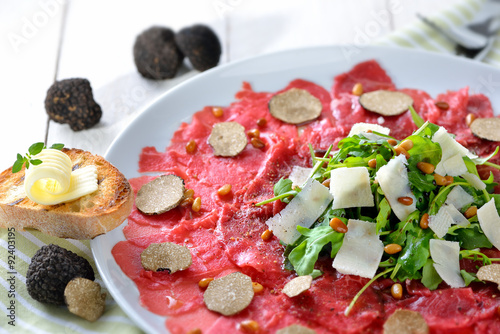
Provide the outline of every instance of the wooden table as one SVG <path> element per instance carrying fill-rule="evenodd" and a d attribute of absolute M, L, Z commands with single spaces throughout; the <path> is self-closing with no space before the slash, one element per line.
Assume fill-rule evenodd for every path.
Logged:
<path fill-rule="evenodd" d="M 0 0 L 0 44 L 0 95 L 2 100 L 0 141 L 2 145 L 1 166 L 6 169 L 14 162 L 16 153 L 24 153 L 31 144 L 38 141 L 45 141 L 49 144 L 60 142 L 69 147 L 81 148 L 103 155 L 116 135 L 150 102 L 168 89 L 198 73 L 185 64 L 176 78 L 157 82 L 142 78 L 138 73 L 133 62 L 132 49 L 135 38 L 140 32 L 153 25 L 168 26 L 175 30 L 197 23 L 203 23 L 212 27 L 224 45 L 220 65 L 244 58 L 286 49 L 333 44 L 368 44 L 415 20 L 417 12 L 428 15 L 458 2 L 454 0 L 439 1 L 425 0 L 406 2 L 399 0 L 312 1 L 282 0 L 265 1 L 261 0 L 188 0 L 181 1 L 151 0 L 134 2 L 113 0 L 104 1 L 92 0 L 34 0 L 16 1 Z M 103 116 L 99 124 L 88 130 L 74 132 L 68 126 L 49 121 L 44 109 L 46 91 L 54 81 L 74 77 L 87 78 L 91 83 L 96 101 L 102 106 Z"/>

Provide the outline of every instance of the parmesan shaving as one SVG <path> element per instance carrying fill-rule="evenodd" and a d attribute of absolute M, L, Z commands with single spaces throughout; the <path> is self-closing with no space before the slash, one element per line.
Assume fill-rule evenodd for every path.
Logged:
<path fill-rule="evenodd" d="M 461 175 L 459 175 L 463 178 L 468 182 L 477 190 L 484 190 L 486 187 L 486 185 L 477 175 L 467 172 Z"/>
<path fill-rule="evenodd" d="M 291 173 L 290 172 L 289 178 L 292 182 L 292 186 L 302 186 L 307 180 L 309 175 L 312 170 L 312 168 L 308 168 L 297 166 L 293 166 Z"/>
<path fill-rule="evenodd" d="M 350 168 L 340 168 L 332 170 L 331 174 L 330 189 L 334 199 L 332 206 L 333 209 L 357 207 L 374 207 L 374 202 L 373 195 L 371 191 L 369 173 L 366 167 L 352 167 Z"/>
<path fill-rule="evenodd" d="M 477 216 L 480 225 L 485 235 L 488 239 L 496 248 L 500 250 L 500 217 L 495 205 L 495 200 L 493 197 L 490 201 L 477 210 Z"/>
<path fill-rule="evenodd" d="M 448 231 L 448 230 L 454 222 L 454 221 L 448 210 L 446 205 L 441 206 L 441 207 L 436 215 L 429 215 L 429 222 L 428 227 L 440 238 L 444 237 Z"/>
<path fill-rule="evenodd" d="M 434 267 L 439 275 L 450 287 L 455 288 L 465 287 L 465 283 L 460 273 L 459 256 L 460 247 L 458 242 L 435 239 L 430 239 L 430 251 L 431 257 L 434 262 Z"/>
<path fill-rule="evenodd" d="M 460 210 L 466 206 L 471 204 L 474 200 L 475 199 L 460 186 L 455 186 L 450 192 L 447 197 L 445 204 L 452 205 L 457 209 Z"/>

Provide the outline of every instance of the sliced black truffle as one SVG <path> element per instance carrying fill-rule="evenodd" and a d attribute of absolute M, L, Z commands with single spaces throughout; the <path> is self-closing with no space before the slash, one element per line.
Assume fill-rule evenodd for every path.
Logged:
<path fill-rule="evenodd" d="M 52 244 L 41 247 L 35 254 L 32 259 L 27 272 L 26 281 L 27 290 L 31 297 L 39 302 L 60 305 L 65 305 L 64 295 L 64 291 L 68 282 L 77 277 L 82 277 L 90 280 L 94 280 L 94 273 L 92 268 L 88 261 L 82 257 L 57 245 Z"/>
<path fill-rule="evenodd" d="M 175 76 L 182 63 L 184 57 L 182 53 L 175 43 L 174 33 L 170 28 L 164 27 L 153 26 L 137 36 L 133 49 L 134 59 L 135 64 L 140 74 L 146 78 L 158 80 L 172 78 Z"/>
<path fill-rule="evenodd" d="M 104 313 L 105 305 L 106 293 L 101 293 L 101 286 L 96 282 L 83 278 L 78 277 L 70 281 L 67 285 L 64 291 L 64 295 L 66 303 L 70 312 L 80 317 L 92 322 L 97 320 Z"/>
<path fill-rule="evenodd" d="M 221 278 L 211 281 L 208 286 L 203 296 L 204 302 L 209 310 L 214 311 L 226 316 L 234 315 L 245 309 L 251 302 L 254 296 L 254 292 L 251 278 L 250 277 L 239 272 L 235 272 Z"/>
<path fill-rule="evenodd" d="M 90 128 L 99 122 L 102 115 L 101 107 L 94 101 L 91 85 L 87 79 L 79 78 L 74 78 L 57 81 L 49 88 L 45 101 L 45 108 L 50 119 L 56 122 L 69 125 L 72 130 L 78 131 Z"/>
<path fill-rule="evenodd" d="M 192 258 L 190 250 L 187 247 L 173 243 L 166 242 L 164 243 L 154 243 L 149 245 L 141 254 L 141 263 L 144 269 L 155 271 L 167 271 L 171 274 L 188 268 L 192 263 Z"/>
<path fill-rule="evenodd" d="M 183 199 L 185 189 L 184 184 L 184 180 L 178 176 L 171 174 L 169 175 L 163 175 L 142 186 L 140 190 L 138 191 L 135 203 L 139 211 L 147 215 L 161 214 L 175 208 Z"/>
<path fill-rule="evenodd" d="M 500 118 L 494 117 L 490 118 L 477 118 L 471 123 L 470 128 L 473 134 L 481 138 L 486 139 L 492 141 L 500 141 Z"/>
<path fill-rule="evenodd" d="M 247 146 L 247 138 L 245 132 L 245 128 L 240 124 L 236 122 L 221 122 L 214 125 L 208 140 L 209 143 L 212 147 L 216 156 L 232 157 L 237 155 Z"/>
<path fill-rule="evenodd" d="M 404 93 L 400 92 L 384 90 L 379 90 L 365 93 L 360 96 L 359 101 L 362 107 L 370 111 L 380 114 L 384 116 L 395 116 L 406 112 L 413 103 L 413 99 L 408 95 Z"/>
<path fill-rule="evenodd" d="M 221 50 L 221 45 L 217 36 L 211 28 L 205 25 L 198 24 L 181 30 L 176 34 L 175 39 L 177 44 L 186 57 L 187 57 L 195 69 L 200 71 L 204 71 L 216 66 L 220 60 Z"/>
<path fill-rule="evenodd" d="M 269 102 L 269 110 L 272 116 L 283 121 L 284 122 L 292 124 L 299 124 L 313 120 L 320 116 L 322 109 L 322 104 L 320 100 L 305 90 L 296 88 L 292 88 L 282 93 L 275 95 Z"/>
<path fill-rule="evenodd" d="M 276 334 L 316 334 L 316 331 L 314 330 L 300 325 L 294 324 L 276 331 Z"/>
<path fill-rule="evenodd" d="M 425 320 L 422 315 L 418 312 L 409 310 L 398 309 L 387 319 L 383 326 L 384 334 L 425 334 L 429 333 L 429 329 L 427 324 Z"/>

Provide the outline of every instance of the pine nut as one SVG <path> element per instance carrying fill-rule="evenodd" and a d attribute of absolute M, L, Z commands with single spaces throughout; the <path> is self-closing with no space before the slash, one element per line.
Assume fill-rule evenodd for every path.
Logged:
<path fill-rule="evenodd" d="M 414 144 L 412 140 L 406 139 L 408 140 L 405 140 L 399 144 L 399 147 L 401 147 L 407 151 L 408 151 L 413 148 Z"/>
<path fill-rule="evenodd" d="M 434 172 L 435 168 L 435 166 L 430 163 L 424 162 L 418 162 L 417 164 L 417 168 L 421 171 L 426 174 L 431 174 Z"/>
<path fill-rule="evenodd" d="M 258 119 L 256 123 L 257 123 L 257 126 L 261 127 L 265 127 L 267 124 L 267 120 L 265 118 L 262 118 Z"/>
<path fill-rule="evenodd" d="M 466 115 L 465 121 L 467 126 L 470 127 L 472 123 L 473 123 L 476 118 L 476 116 L 474 114 L 470 113 Z"/>
<path fill-rule="evenodd" d="M 451 176 L 445 176 L 446 186 L 452 184 L 454 182 L 454 178 Z"/>
<path fill-rule="evenodd" d="M 391 146 L 395 146 L 397 145 L 397 141 L 394 139 L 388 139 L 387 141 Z"/>
<path fill-rule="evenodd" d="M 342 233 L 346 233 L 348 230 L 348 228 L 344 222 L 340 219 L 336 217 L 333 217 L 329 223 L 329 225 L 330 227 L 337 232 Z"/>
<path fill-rule="evenodd" d="M 273 236 L 273 232 L 268 229 L 261 234 L 261 239 L 264 241 L 269 241 Z"/>
<path fill-rule="evenodd" d="M 388 254 L 393 255 L 391 254 L 395 254 L 401 251 L 402 249 L 401 245 L 397 244 L 389 244 L 384 247 L 384 251 Z"/>
<path fill-rule="evenodd" d="M 362 85 L 361 83 L 357 83 L 353 86 L 352 93 L 352 94 L 358 96 L 362 95 L 364 90 Z"/>
<path fill-rule="evenodd" d="M 400 283 L 396 283 L 391 286 L 391 294 L 393 297 L 394 298 L 399 300 L 402 299 L 403 295 L 403 289 L 401 284 Z"/>
<path fill-rule="evenodd" d="M 253 129 L 247 132 L 248 137 L 251 138 L 259 138 L 260 136 L 260 132 L 257 128 Z"/>
<path fill-rule="evenodd" d="M 400 146 L 398 146 L 394 148 L 395 151 L 397 156 L 401 154 L 403 154 L 406 158 L 407 159 L 411 158 L 410 157 L 410 154 L 402 147 Z"/>
<path fill-rule="evenodd" d="M 185 148 L 187 153 L 194 153 L 196 151 L 197 145 L 195 141 L 194 140 L 190 140 L 186 145 L 186 147 Z"/>
<path fill-rule="evenodd" d="M 219 196 L 224 196 L 230 193 L 232 188 L 231 184 L 226 184 L 219 188 L 217 192 Z"/>
<path fill-rule="evenodd" d="M 198 328 L 195 328 L 190 330 L 185 334 L 202 334 L 202 330 Z"/>
<path fill-rule="evenodd" d="M 443 186 L 447 184 L 447 181 L 444 176 L 442 176 L 438 174 L 434 174 L 434 178 L 436 185 L 441 186 Z"/>
<path fill-rule="evenodd" d="M 265 143 L 259 138 L 254 138 L 256 137 L 250 139 L 252 140 L 250 140 L 251 144 L 256 148 L 260 148 L 259 149 L 264 147 L 265 145 Z"/>
<path fill-rule="evenodd" d="M 368 166 L 371 168 L 376 168 L 377 161 L 375 160 L 377 159 L 372 159 L 368 161 Z"/>
<path fill-rule="evenodd" d="M 421 219 L 419 224 L 422 229 L 426 229 L 428 228 L 429 220 L 429 215 L 428 213 L 424 213 Z"/>
<path fill-rule="evenodd" d="M 214 280 L 214 278 L 205 278 L 201 279 L 198 283 L 199 287 L 203 289 L 207 288 L 210 282 Z"/>
<path fill-rule="evenodd" d="M 194 200 L 193 204 L 192 205 L 192 211 L 197 212 L 199 212 L 201 208 L 201 197 L 196 197 Z"/>
<path fill-rule="evenodd" d="M 477 207 L 475 206 L 471 206 L 465 211 L 464 216 L 468 219 L 477 215 Z"/>
<path fill-rule="evenodd" d="M 188 207 L 192 206 L 192 205 L 194 201 L 195 200 L 191 197 L 183 199 L 181 203 L 179 204 L 183 207 Z"/>
<path fill-rule="evenodd" d="M 245 332 L 248 333 L 255 333 L 259 331 L 260 327 L 258 323 L 256 321 L 252 320 L 244 320 L 239 324 L 239 328 Z"/>
<path fill-rule="evenodd" d="M 413 204 L 413 200 L 412 198 L 407 196 L 403 196 L 398 198 L 398 202 L 404 205 L 408 206 Z"/>
<path fill-rule="evenodd" d="M 262 292 L 264 288 L 261 284 L 256 282 L 252 282 L 252 286 L 254 291 L 254 293 L 258 293 Z"/>
<path fill-rule="evenodd" d="M 324 186 L 328 188 L 330 188 L 331 179 L 327 179 L 323 181 L 322 184 Z"/>
<path fill-rule="evenodd" d="M 189 189 L 185 190 L 184 194 L 184 198 L 186 199 L 188 198 L 192 198 L 194 195 L 194 190 L 192 189 Z"/>
<path fill-rule="evenodd" d="M 449 109 L 449 104 L 447 102 L 443 101 L 437 101 L 439 102 L 435 102 L 435 105 L 440 109 L 445 110 Z"/>
<path fill-rule="evenodd" d="M 212 110 L 213 115 L 216 117 L 222 117 L 224 112 L 222 108 L 220 107 L 213 107 Z"/>

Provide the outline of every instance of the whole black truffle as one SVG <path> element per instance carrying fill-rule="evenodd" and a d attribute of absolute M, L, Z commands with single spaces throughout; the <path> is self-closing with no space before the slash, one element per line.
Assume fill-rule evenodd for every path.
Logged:
<path fill-rule="evenodd" d="M 60 305 L 65 305 L 64 291 L 68 282 L 77 277 L 82 277 L 90 280 L 94 280 L 94 273 L 92 268 L 88 261 L 82 257 L 57 245 L 51 244 L 39 249 L 32 258 L 28 270 L 26 280 L 27 290 L 31 297 L 39 302 Z"/>
<path fill-rule="evenodd" d="M 216 34 L 208 26 L 202 25 L 193 25 L 195 26 L 185 28 L 176 33 L 175 40 L 178 46 L 191 63 L 196 70 L 204 71 L 216 66 L 219 61 L 221 53 L 221 44 Z"/>
<path fill-rule="evenodd" d="M 174 37 L 174 33 L 171 29 L 164 27 L 160 27 L 154 26 L 144 31 L 137 37 L 133 48 L 134 60 L 136 66 L 140 74 L 144 77 L 157 80 L 171 78 L 175 76 L 182 63 L 184 56 L 175 43 Z"/>
<path fill-rule="evenodd" d="M 95 101 L 93 97 L 92 89 L 88 80 L 81 78 L 74 78 L 55 82 L 49 89 L 45 101 L 45 108 L 48 115 L 53 121 L 64 124 L 69 124 L 72 130 L 77 131 L 90 128 L 99 122 L 102 115 L 101 107 Z"/>

